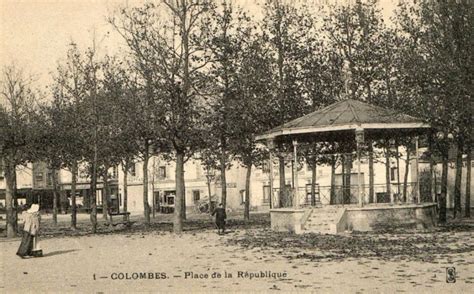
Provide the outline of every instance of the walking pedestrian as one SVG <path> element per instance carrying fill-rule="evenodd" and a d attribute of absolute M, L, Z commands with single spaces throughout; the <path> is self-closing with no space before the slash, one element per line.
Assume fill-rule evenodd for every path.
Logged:
<path fill-rule="evenodd" d="M 224 208 L 222 203 L 220 203 L 217 208 L 213 211 L 212 215 L 216 215 L 216 223 L 218 230 L 218 234 L 224 234 L 225 228 L 225 223 L 226 218 L 227 218 L 225 209 Z"/>
<path fill-rule="evenodd" d="M 38 237 L 40 226 L 40 219 L 39 204 L 32 204 L 30 208 L 26 211 L 24 211 L 22 215 L 24 222 L 22 241 L 16 254 L 22 258 L 25 258 L 35 256 L 42 256 L 42 252 L 40 249 L 36 248 L 38 243 Z"/>

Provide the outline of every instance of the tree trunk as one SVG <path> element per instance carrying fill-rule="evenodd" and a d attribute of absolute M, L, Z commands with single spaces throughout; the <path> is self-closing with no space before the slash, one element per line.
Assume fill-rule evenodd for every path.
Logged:
<path fill-rule="evenodd" d="M 285 166 L 284 157 L 281 155 L 278 156 L 279 160 L 279 188 L 280 186 L 279 193 L 280 194 L 279 201 L 279 207 L 287 207 L 288 204 L 286 192 L 285 173 Z"/>
<path fill-rule="evenodd" d="M 458 216 L 459 218 L 461 215 L 461 190 L 462 168 L 463 168 L 462 161 L 463 148 L 463 144 L 461 141 L 457 143 L 456 168 L 455 178 L 454 191 L 454 217 Z"/>
<path fill-rule="evenodd" d="M 224 210 L 226 207 L 227 190 L 226 187 L 226 156 L 225 151 L 222 151 L 221 157 L 220 160 L 221 181 L 221 203 L 223 204 Z"/>
<path fill-rule="evenodd" d="M 153 164 L 153 172 L 151 185 L 152 187 L 151 192 L 152 190 L 152 216 L 154 220 L 156 216 L 156 205 L 155 188 L 155 173 L 156 169 L 155 162 Z"/>
<path fill-rule="evenodd" d="M 403 186 L 403 202 L 407 203 L 407 191 L 408 179 L 408 175 L 410 164 L 410 149 L 408 144 L 406 147 L 407 158 L 405 164 L 405 170 Z"/>
<path fill-rule="evenodd" d="M 86 193 L 82 196 L 84 196 L 83 202 L 84 208 L 85 208 L 87 213 L 90 214 L 91 208 L 91 203 L 90 196 L 91 198 L 91 193 L 90 189 L 87 189 Z"/>
<path fill-rule="evenodd" d="M 468 218 L 472 215 L 470 214 L 471 200 L 470 190 L 471 184 L 471 147 L 468 143 L 467 147 L 467 151 L 466 168 L 467 168 L 466 175 L 466 180 L 465 201 L 465 212 L 464 216 Z"/>
<path fill-rule="evenodd" d="M 330 197 L 330 204 L 336 204 L 336 191 L 335 182 L 336 164 L 336 157 L 335 155 L 331 155 L 331 177 L 330 182 L 331 180 Z"/>
<path fill-rule="evenodd" d="M 128 172 L 129 162 L 127 161 L 126 160 L 123 164 L 122 168 L 123 172 L 123 210 L 124 212 L 128 212 Z"/>
<path fill-rule="evenodd" d="M 156 202 L 155 189 L 155 185 L 153 182 L 151 185 L 151 189 L 152 197 L 151 195 L 152 201 L 153 201 L 151 205 L 152 207 L 152 215 L 154 219 L 156 216 Z"/>
<path fill-rule="evenodd" d="M 212 205 L 211 188 L 211 183 L 210 172 L 211 171 L 207 170 L 207 174 L 206 179 L 207 177 L 207 182 L 209 202 L 208 204 L 209 206 L 208 210 L 209 214 L 211 214 L 213 213 L 212 209 Z"/>
<path fill-rule="evenodd" d="M 53 222 L 56 226 L 57 224 L 57 220 L 58 208 L 57 203 L 58 205 L 58 185 L 57 172 L 56 174 L 57 169 L 56 168 L 52 168 L 51 171 L 52 182 L 53 188 L 53 214 L 52 216 Z"/>
<path fill-rule="evenodd" d="M 14 205 L 14 174 L 16 171 L 16 167 L 7 160 L 4 160 L 6 187 L 6 223 L 7 237 L 10 238 L 16 237 L 17 233 L 17 222 L 15 218 Z"/>
<path fill-rule="evenodd" d="M 448 186 L 447 188 L 448 176 L 448 151 L 443 149 L 442 154 L 442 161 L 443 159 L 442 166 L 441 188 L 441 191 L 439 199 L 439 222 L 442 223 L 446 223 L 447 219 L 447 194 Z"/>
<path fill-rule="evenodd" d="M 61 213 L 66 215 L 69 209 L 69 205 L 67 193 L 65 190 L 60 190 L 59 193 L 60 199 L 60 203 Z M 58 180 L 60 179 L 58 176 Z"/>
<path fill-rule="evenodd" d="M 182 201 L 184 197 L 184 183 L 182 175 L 184 170 L 184 152 L 177 149 L 176 156 L 176 167 L 175 176 L 176 188 L 175 207 L 173 223 L 173 231 L 176 233 L 181 233 L 183 229 L 182 208 Z"/>
<path fill-rule="evenodd" d="M 245 199 L 244 218 L 245 220 L 249 220 L 250 218 L 250 186 L 251 172 L 252 164 L 248 165 L 247 166 L 246 178 L 245 187 Z M 270 202 L 271 200 L 271 194 L 270 196 Z"/>
<path fill-rule="evenodd" d="M 76 230 L 77 226 L 77 215 L 76 196 L 76 192 L 77 172 L 78 168 L 77 166 L 77 162 L 73 160 L 71 171 L 72 175 L 71 186 L 71 228 Z"/>
<path fill-rule="evenodd" d="M 109 208 L 108 204 L 109 200 L 109 194 L 108 175 L 108 167 L 107 164 L 104 168 L 105 170 L 103 176 L 103 184 L 102 203 L 102 208 L 103 206 L 102 213 L 103 219 L 106 221 L 108 221 L 108 214 Z"/>
<path fill-rule="evenodd" d="M 375 201 L 374 184 L 374 165 L 373 146 L 373 142 L 369 140 L 368 145 L 369 151 L 368 149 L 369 155 L 369 203 L 373 203 L 377 201 Z"/>
<path fill-rule="evenodd" d="M 96 233 L 97 231 L 97 198 L 96 200 L 97 195 L 96 194 L 97 178 L 96 159 L 92 164 L 92 171 L 90 189 L 90 199 L 89 197 L 91 211 L 90 214 L 90 218 L 92 226 L 92 233 Z"/>
<path fill-rule="evenodd" d="M 149 225 L 151 220 L 150 219 L 150 209 L 148 199 L 148 165 L 149 159 L 148 148 L 148 144 L 146 141 L 145 146 L 145 150 L 143 154 L 143 203 L 144 209 L 145 225 Z"/>
<path fill-rule="evenodd" d="M 311 206 L 313 206 L 313 208 L 316 204 L 315 190 L 316 182 L 316 170 L 317 168 L 315 160 L 314 162 L 311 162 L 311 176 L 312 174 L 311 183 Z"/>
<path fill-rule="evenodd" d="M 186 101 L 190 92 L 191 86 L 190 67 L 191 57 L 189 41 L 191 30 L 190 32 L 191 24 L 188 28 L 188 20 L 187 18 L 189 14 L 188 7 L 185 1 L 181 0 L 181 11 L 177 13 L 179 20 L 180 18 L 181 43 L 182 43 L 181 47 L 183 51 L 182 60 L 182 68 L 183 72 L 182 81 L 182 93 L 183 101 Z M 186 215 L 186 206 L 185 202 L 186 200 L 184 174 L 184 150 L 180 144 L 176 150 L 177 161 L 176 174 L 176 188 L 175 209 L 174 232 L 178 233 L 182 232 L 183 221 Z"/>
<path fill-rule="evenodd" d="M 387 194 L 390 198 L 390 203 L 394 203 L 394 200 L 393 195 L 391 192 L 390 172 L 390 153 L 389 155 L 390 149 L 388 145 L 387 145 L 385 149 L 385 163 L 386 181 L 386 192 Z"/>
<path fill-rule="evenodd" d="M 15 227 L 15 231 L 18 232 L 19 232 L 18 223 L 18 206 L 19 208 L 18 201 L 18 196 L 17 189 L 18 187 L 16 169 L 16 165 L 14 169 L 14 171 L 12 175 L 13 181 L 13 195 L 13 222 Z"/>
<path fill-rule="evenodd" d="M 186 220 L 186 188 L 184 184 L 183 185 L 183 191 L 182 208 L 181 213 L 183 221 L 184 220 Z M 182 183 L 185 183 L 184 176 L 184 167 L 183 170 L 181 174 L 181 179 Z"/>

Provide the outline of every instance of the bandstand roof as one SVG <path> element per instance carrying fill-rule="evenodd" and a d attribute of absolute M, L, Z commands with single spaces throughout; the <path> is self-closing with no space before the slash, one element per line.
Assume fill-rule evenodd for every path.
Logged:
<path fill-rule="evenodd" d="M 431 126 L 422 120 L 399 112 L 395 110 L 384 108 L 348 98 L 347 100 L 340 101 L 274 128 L 263 134 L 256 137 L 257 140 L 274 140 L 281 141 L 295 139 L 303 141 L 341 140 L 350 136 L 350 140 L 354 139 L 353 134 L 356 129 L 363 129 L 366 137 L 384 137 L 398 135 L 410 135 L 424 133 Z"/>

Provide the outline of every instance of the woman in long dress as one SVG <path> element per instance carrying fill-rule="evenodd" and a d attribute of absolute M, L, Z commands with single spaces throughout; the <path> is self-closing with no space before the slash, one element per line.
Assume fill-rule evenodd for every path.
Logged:
<path fill-rule="evenodd" d="M 23 235 L 21 243 L 19 248 L 16 254 L 22 258 L 27 257 L 34 256 L 34 246 L 37 240 L 36 239 L 38 235 L 40 227 L 40 219 L 39 204 L 33 204 L 30 208 L 22 214 L 24 221 Z"/>

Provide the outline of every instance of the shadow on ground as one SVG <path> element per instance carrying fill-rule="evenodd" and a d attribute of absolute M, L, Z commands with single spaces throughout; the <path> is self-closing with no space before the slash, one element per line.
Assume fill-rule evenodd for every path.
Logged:
<path fill-rule="evenodd" d="M 71 249 L 69 250 L 62 250 L 50 252 L 44 254 L 43 257 L 50 257 L 52 256 L 66 254 L 71 252 L 80 251 L 77 249 Z"/>

